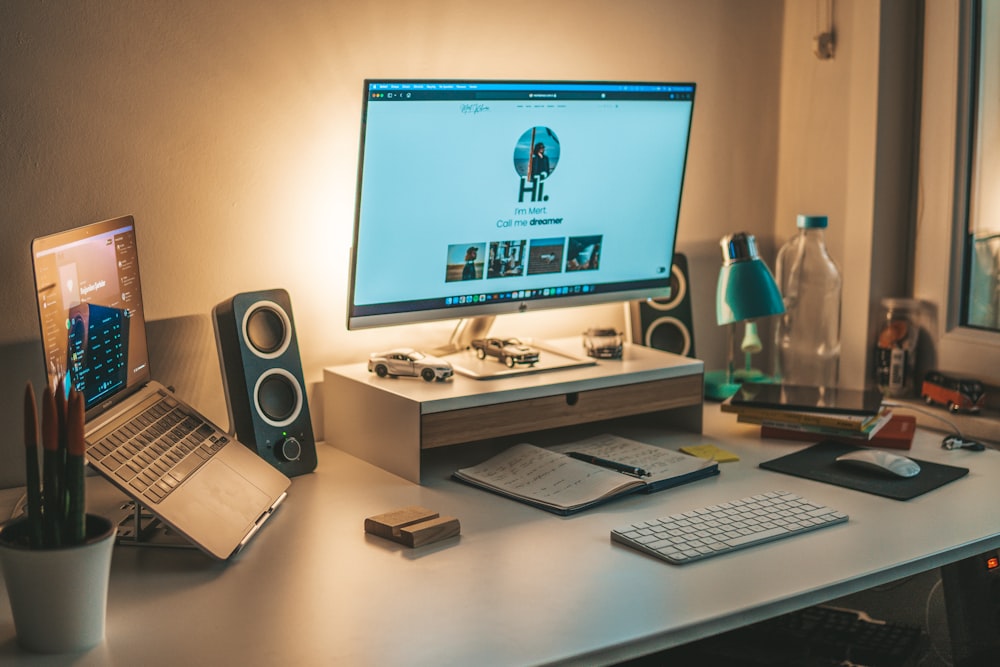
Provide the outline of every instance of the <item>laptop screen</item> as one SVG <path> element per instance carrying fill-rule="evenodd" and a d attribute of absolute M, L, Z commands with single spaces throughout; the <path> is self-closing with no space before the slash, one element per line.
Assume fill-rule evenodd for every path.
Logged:
<path fill-rule="evenodd" d="M 83 393 L 88 411 L 127 390 L 150 380 L 134 223 L 130 215 L 35 239 L 31 245 L 44 357 L 50 381 L 61 374 L 67 373 L 73 386 Z"/>

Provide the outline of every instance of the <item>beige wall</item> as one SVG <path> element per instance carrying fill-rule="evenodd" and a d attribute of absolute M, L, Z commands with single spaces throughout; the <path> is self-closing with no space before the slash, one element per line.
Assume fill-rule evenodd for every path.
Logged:
<path fill-rule="evenodd" d="M 696 349 L 710 369 L 723 365 L 725 337 L 713 319 L 720 236 L 742 229 L 756 234 L 769 264 L 777 245 L 794 232 L 794 214 L 807 211 L 831 216 L 830 247 L 845 273 L 843 383 L 864 385 L 878 297 L 906 293 L 911 269 L 899 241 L 908 237 L 911 144 L 905 121 L 913 110 L 907 90 L 915 68 L 907 61 L 916 3 L 836 1 L 837 57 L 820 62 L 811 51 L 818 28 L 815 4 L 785 0 L 647 0 L 479 3 L 472 0 L 379 0 L 363 3 L 299 0 L 277 3 L 255 0 L 50 3 L 28 0 L 0 4 L 0 201 L 4 202 L 0 345 L 0 420 L 16 424 L 25 378 L 42 379 L 28 246 L 31 237 L 122 214 L 137 216 L 155 374 L 224 425 L 227 421 L 209 316 L 212 306 L 238 292 L 284 286 L 292 297 L 314 420 L 321 432 L 319 381 L 326 365 L 359 361 L 372 350 L 395 344 L 432 345 L 449 336 L 453 322 L 357 332 L 345 331 L 347 260 L 352 226 L 362 79 L 369 76 L 669 80 L 695 80 L 698 89 L 678 241 L 691 263 Z M 500 318 L 494 328 L 539 336 L 569 336 L 594 323 L 623 325 L 622 308 L 609 306 Z M 0 444 L 0 487 L 20 480 L 18 438 Z"/>
<path fill-rule="evenodd" d="M 134 213 L 140 226 L 141 260 L 149 311 L 153 320 L 202 313 L 235 291 L 284 285 L 295 298 L 309 367 L 352 360 L 378 340 L 398 340 L 400 330 L 351 334 L 344 331 L 346 265 L 353 212 L 361 85 L 364 76 L 451 76 L 693 80 L 700 83 L 680 231 L 680 249 L 712 243 L 735 226 L 757 228 L 772 219 L 781 15 L 780 2 L 585 2 L 503 3 L 490 8 L 475 2 L 236 2 L 202 3 L 8 3 L 1 9 L 5 144 L 0 170 L 6 213 L 2 263 L 11 273 L 0 306 L 8 316 L 0 344 L 37 337 L 26 247 L 33 236 L 124 213 Z"/>
<path fill-rule="evenodd" d="M 134 214 L 139 226 L 140 260 L 155 353 L 153 371 L 219 421 L 227 423 L 208 313 L 215 304 L 238 292 L 284 286 L 292 297 L 314 418 L 321 418 L 316 392 L 323 366 L 362 360 L 370 351 L 393 344 L 433 344 L 450 333 L 452 322 L 361 332 L 345 331 L 347 260 L 352 226 L 362 80 L 367 76 L 675 80 L 699 83 L 678 244 L 691 257 L 698 353 L 716 367 L 724 357 L 723 339 L 714 322 L 714 293 L 721 235 L 746 228 L 768 237 L 774 222 L 783 18 L 782 1 L 562 0 L 520 2 L 378 0 L 367 2 L 230 0 L 153 2 L 95 1 L 56 3 L 28 0 L 0 4 L 0 200 L 3 204 L 0 352 L 5 371 L 0 378 L 0 419 L 16 422 L 25 378 L 42 376 L 28 247 L 31 237 L 122 214 Z M 533 335 L 574 335 L 591 323 L 623 324 L 620 307 L 597 307 L 569 313 L 531 315 L 495 325 Z M 20 461 L 15 442 L 0 442 L 0 459 Z M 0 465 L 0 484 L 19 478 L 18 465 Z"/>
<path fill-rule="evenodd" d="M 828 246 L 843 275 L 841 386 L 861 387 L 873 381 L 872 349 L 883 296 L 909 296 L 912 282 L 912 194 L 915 175 L 914 129 L 918 114 L 916 93 L 920 62 L 916 39 L 920 29 L 920 3 L 860 0 L 833 1 L 836 38 L 835 58 L 826 61 L 814 57 L 811 43 L 817 28 L 817 4 L 791 0 L 785 3 L 781 80 L 780 141 L 776 179 L 776 214 L 773 230 L 778 245 L 796 233 L 795 218 L 798 213 L 829 215 Z"/>

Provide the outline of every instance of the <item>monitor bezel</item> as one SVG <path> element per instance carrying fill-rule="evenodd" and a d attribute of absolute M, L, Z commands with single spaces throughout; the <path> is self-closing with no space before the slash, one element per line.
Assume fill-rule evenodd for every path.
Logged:
<path fill-rule="evenodd" d="M 349 256 L 347 330 L 354 330 L 446 320 L 454 320 L 603 304 L 648 299 L 665 299 L 671 296 L 671 271 L 667 271 L 663 278 L 643 281 L 640 286 L 615 288 L 621 283 L 595 285 L 601 288 L 589 293 L 574 292 L 566 295 L 535 296 L 529 299 L 514 299 L 454 306 L 399 309 L 394 307 L 399 303 L 364 306 L 372 311 L 386 306 L 387 312 L 370 312 L 359 314 L 355 302 L 356 273 L 358 264 L 356 255 L 360 230 L 365 147 L 370 93 L 373 85 L 399 86 L 426 85 L 459 85 L 522 86 L 527 89 L 542 89 L 547 86 L 604 87 L 622 87 L 624 93 L 628 87 L 676 89 L 691 93 L 688 127 L 681 174 L 675 225 L 679 225 L 684 186 L 686 180 L 694 115 L 696 84 L 690 81 L 660 82 L 643 81 L 581 80 L 477 79 L 370 78 L 364 80 L 352 240 Z M 668 258 L 672 264 L 676 249 L 677 235 L 675 231 Z"/>

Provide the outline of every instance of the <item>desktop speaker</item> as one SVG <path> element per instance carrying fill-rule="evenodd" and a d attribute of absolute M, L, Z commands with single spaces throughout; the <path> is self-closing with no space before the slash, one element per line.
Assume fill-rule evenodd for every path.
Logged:
<path fill-rule="evenodd" d="M 238 440 L 289 477 L 315 470 L 317 459 L 303 374 L 289 295 L 283 288 L 238 294 L 218 305 L 212 310 L 230 420 Z"/>
<path fill-rule="evenodd" d="M 681 253 L 675 253 L 671 274 L 671 294 L 670 298 L 637 300 L 630 303 L 632 342 L 684 356 L 695 357 L 693 322 L 686 256 Z"/>

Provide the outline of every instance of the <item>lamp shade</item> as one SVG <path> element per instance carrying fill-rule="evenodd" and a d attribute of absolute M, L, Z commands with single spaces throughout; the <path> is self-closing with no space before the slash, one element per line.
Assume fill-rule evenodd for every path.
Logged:
<path fill-rule="evenodd" d="M 785 313 L 783 300 L 774 278 L 767 266 L 759 257 L 754 236 L 743 232 L 725 236 L 721 242 L 724 261 L 720 271 L 717 287 L 717 323 L 721 325 Z"/>

